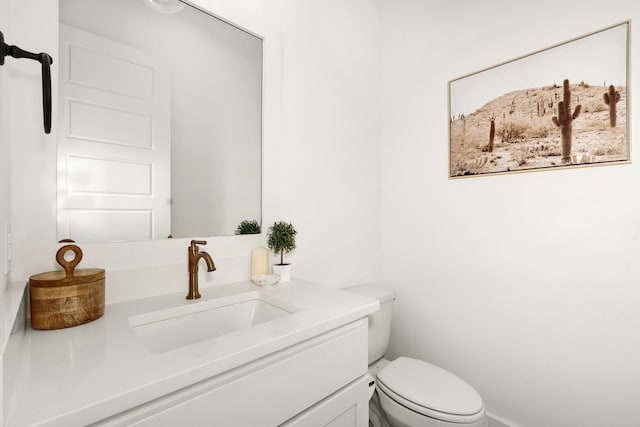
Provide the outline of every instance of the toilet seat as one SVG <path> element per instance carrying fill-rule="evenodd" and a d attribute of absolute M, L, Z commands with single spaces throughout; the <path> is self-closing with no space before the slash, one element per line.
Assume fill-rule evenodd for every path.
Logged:
<path fill-rule="evenodd" d="M 406 357 L 400 357 L 381 369 L 377 376 L 377 385 L 382 392 L 401 405 L 423 415 L 443 421 L 455 423 L 471 423 L 481 420 L 484 416 L 484 407 L 481 397 L 473 387 L 455 375 L 443 369 L 424 361 Z"/>

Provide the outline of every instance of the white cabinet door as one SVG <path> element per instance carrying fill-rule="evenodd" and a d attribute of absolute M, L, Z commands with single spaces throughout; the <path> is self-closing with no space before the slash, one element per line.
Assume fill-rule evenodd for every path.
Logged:
<path fill-rule="evenodd" d="M 282 427 L 365 427 L 368 425 L 368 389 L 369 377 L 365 375 L 292 419 L 283 424 Z"/>
<path fill-rule="evenodd" d="M 167 237 L 170 232 L 170 88 L 168 68 L 162 59 L 150 54 L 80 30 L 60 24 L 60 35 L 59 114 L 58 149 L 58 239 L 69 238 L 79 242 L 142 240 Z"/>

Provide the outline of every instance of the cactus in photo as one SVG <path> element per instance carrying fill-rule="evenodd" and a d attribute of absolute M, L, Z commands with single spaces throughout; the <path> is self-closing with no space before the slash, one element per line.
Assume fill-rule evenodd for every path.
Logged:
<path fill-rule="evenodd" d="M 489 139 L 488 152 L 492 153 L 493 149 L 495 134 L 495 117 L 491 117 L 490 122 L 490 130 Z"/>
<path fill-rule="evenodd" d="M 571 159 L 572 131 L 572 122 L 580 115 L 581 105 L 577 105 L 572 114 L 570 105 L 571 95 L 569 84 L 569 80 L 565 79 L 563 83 L 563 100 L 558 103 L 558 115 L 552 117 L 553 123 L 560 128 L 561 132 L 562 158 L 562 163 L 570 163 Z"/>
<path fill-rule="evenodd" d="M 610 126 L 615 128 L 616 124 L 616 117 L 617 115 L 616 104 L 620 99 L 620 92 L 616 91 L 613 85 L 610 85 L 608 93 L 605 92 L 603 97 L 605 103 L 609 106 L 610 122 Z"/>

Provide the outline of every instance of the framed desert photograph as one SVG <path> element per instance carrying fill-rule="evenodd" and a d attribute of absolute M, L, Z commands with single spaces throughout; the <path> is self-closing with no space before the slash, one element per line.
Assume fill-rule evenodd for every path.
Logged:
<path fill-rule="evenodd" d="M 449 177 L 459 177 L 576 166 L 625 163 L 630 161 L 629 127 L 627 117 L 629 104 L 628 89 L 629 20 L 555 46 L 449 81 Z"/>

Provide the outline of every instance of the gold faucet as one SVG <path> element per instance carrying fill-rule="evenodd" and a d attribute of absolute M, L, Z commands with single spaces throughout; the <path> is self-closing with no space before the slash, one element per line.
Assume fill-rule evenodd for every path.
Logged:
<path fill-rule="evenodd" d="M 192 300 L 197 299 L 201 297 L 198 284 L 198 264 L 200 259 L 204 259 L 207 265 L 207 271 L 211 272 L 217 270 L 210 255 L 205 251 L 200 252 L 198 245 L 206 245 L 207 241 L 192 240 L 188 249 L 189 286 L 189 292 L 185 299 Z"/>

